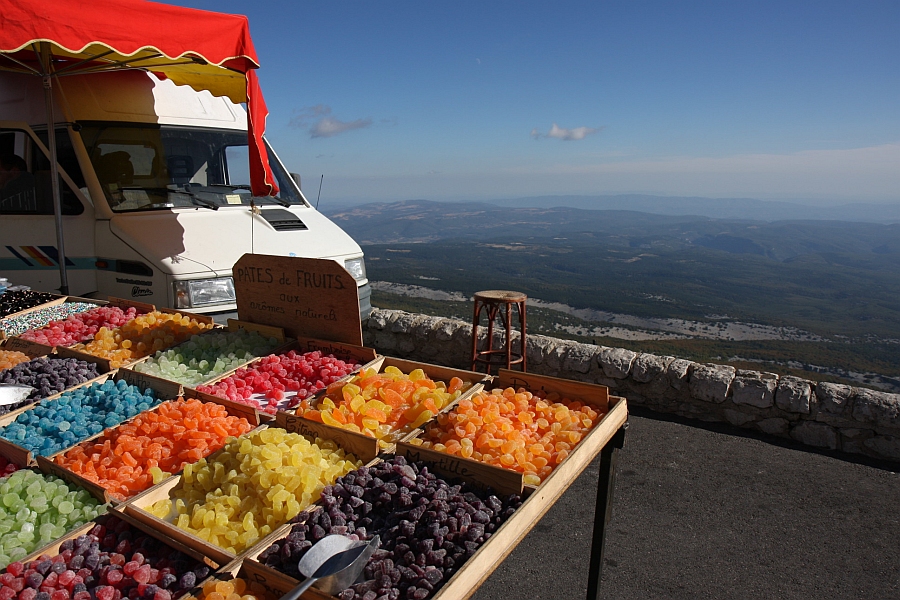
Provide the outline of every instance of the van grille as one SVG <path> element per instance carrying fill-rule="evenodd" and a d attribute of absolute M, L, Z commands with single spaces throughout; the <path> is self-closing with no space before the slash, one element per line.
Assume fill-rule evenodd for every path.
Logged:
<path fill-rule="evenodd" d="M 292 213 L 286 210 L 278 209 L 261 210 L 261 216 L 277 231 L 307 230 L 308 228 L 302 221 Z"/>

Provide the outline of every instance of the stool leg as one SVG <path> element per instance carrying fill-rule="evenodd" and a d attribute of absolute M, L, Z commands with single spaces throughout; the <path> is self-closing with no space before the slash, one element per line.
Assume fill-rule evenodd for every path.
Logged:
<path fill-rule="evenodd" d="M 478 331 L 480 316 L 482 305 L 480 301 L 476 299 L 474 303 L 474 310 L 472 330 L 472 363 L 471 370 L 477 372 L 478 344 Z"/>
<path fill-rule="evenodd" d="M 493 350 L 493 335 L 494 323 L 497 313 L 499 307 L 495 304 L 490 304 L 488 307 L 488 315 L 489 319 L 488 324 L 488 331 L 487 356 L 489 360 L 491 359 Z M 486 374 L 491 374 L 491 365 L 488 361 L 486 369 Z"/>
<path fill-rule="evenodd" d="M 511 369 L 512 344 L 511 337 L 511 304 L 506 302 L 505 309 L 506 351 L 506 368 Z"/>
<path fill-rule="evenodd" d="M 526 305 L 525 301 L 516 304 L 520 323 L 520 347 L 522 362 L 521 361 L 522 368 L 522 372 L 527 372 L 526 357 L 526 312 L 525 314 Z"/>

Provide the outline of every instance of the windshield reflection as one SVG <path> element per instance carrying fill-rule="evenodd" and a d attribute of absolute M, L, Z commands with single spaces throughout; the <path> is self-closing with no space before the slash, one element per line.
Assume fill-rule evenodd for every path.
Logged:
<path fill-rule="evenodd" d="M 169 126 L 140 125 L 132 126 L 93 124 L 83 126 L 81 134 L 104 193 L 112 209 L 118 212 L 186 207 L 199 207 L 216 211 L 219 207 L 240 206 L 275 204 L 285 206 L 306 204 L 294 189 L 293 183 L 267 145 L 272 170 L 280 191 L 275 197 L 254 197 L 250 191 L 248 139 L 246 132 Z"/>

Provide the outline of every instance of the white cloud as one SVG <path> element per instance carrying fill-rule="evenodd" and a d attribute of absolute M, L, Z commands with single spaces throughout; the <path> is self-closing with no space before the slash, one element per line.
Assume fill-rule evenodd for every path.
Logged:
<path fill-rule="evenodd" d="M 301 129 L 308 129 L 311 138 L 330 137 L 352 130 L 364 128 L 372 125 L 372 119 L 368 118 L 349 121 L 342 121 L 331 116 L 332 110 L 328 105 L 319 105 L 305 108 L 297 112 L 290 120 L 289 126 Z"/>
<path fill-rule="evenodd" d="M 554 138 L 568 141 L 581 140 L 590 135 L 599 132 L 601 128 L 580 127 L 572 128 L 561 128 L 554 122 L 548 133 L 542 134 L 536 127 L 532 130 L 530 135 L 535 139 L 548 138 Z"/>

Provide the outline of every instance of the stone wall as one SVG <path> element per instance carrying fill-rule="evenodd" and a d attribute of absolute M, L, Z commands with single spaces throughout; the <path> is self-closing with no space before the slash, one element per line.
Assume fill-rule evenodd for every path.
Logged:
<path fill-rule="evenodd" d="M 831 383 L 818 383 L 799 378 L 755 371 L 737 370 L 731 366 L 696 363 L 686 360 L 529 334 L 527 341 L 527 364 L 529 372 L 608 386 L 613 394 L 626 397 L 630 404 L 707 421 L 720 421 L 777 436 L 791 438 L 808 445 L 900 461 L 900 395 Z M 365 345 L 389 356 L 465 369 L 471 366 L 471 325 L 461 321 L 395 311 L 375 309 L 363 326 Z"/>

